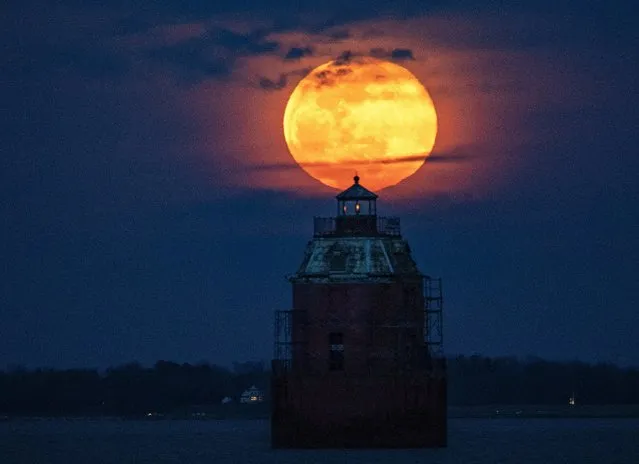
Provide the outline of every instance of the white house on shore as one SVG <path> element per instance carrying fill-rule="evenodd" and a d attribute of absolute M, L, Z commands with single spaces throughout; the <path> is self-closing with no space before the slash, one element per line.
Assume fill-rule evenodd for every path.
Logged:
<path fill-rule="evenodd" d="M 247 403 L 245 404 L 254 403 L 260 403 L 264 401 L 264 396 L 263 392 L 254 385 L 249 388 L 243 392 L 240 398 L 240 403 Z"/>

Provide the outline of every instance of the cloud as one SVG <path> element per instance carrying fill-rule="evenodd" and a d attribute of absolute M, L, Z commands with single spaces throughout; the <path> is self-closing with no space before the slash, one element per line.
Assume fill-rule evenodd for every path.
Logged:
<path fill-rule="evenodd" d="M 353 71 L 347 67 L 338 67 L 337 70 L 326 69 L 318 72 L 313 75 L 316 79 L 316 84 L 318 87 L 327 86 L 332 86 L 336 82 L 336 78 L 350 73 Z M 340 66 L 335 63 L 333 63 L 332 66 Z"/>
<path fill-rule="evenodd" d="M 371 48 L 368 55 L 376 58 L 396 61 L 415 60 L 414 55 L 412 50 L 403 48 L 396 48 L 391 50 L 387 50 L 382 48 Z M 331 66 L 336 67 L 346 66 L 358 58 L 366 56 L 367 54 L 351 50 L 345 50 L 337 56 Z"/>
<path fill-rule="evenodd" d="M 382 0 L 329 0 L 322 2 L 291 0 L 239 3 L 235 0 L 179 2 L 156 2 L 150 7 L 144 2 L 122 0 L 111 6 L 82 6 L 74 0 L 59 0 L 57 11 L 41 10 L 28 1 L 21 7 L 14 6 L 16 17 L 29 18 L 28 35 L 22 21 L 15 20 L 8 30 L 28 40 L 6 41 L 9 45 L 9 53 L 5 53 L 4 62 L 7 72 L 16 75 L 45 74 L 51 70 L 76 71 L 79 75 L 107 77 L 125 73 L 136 63 L 150 58 L 168 66 L 179 76 L 191 80 L 228 77 L 243 58 L 276 53 L 282 44 L 270 39 L 270 34 L 287 32 L 316 35 L 317 44 L 351 38 L 377 37 L 389 32 L 373 22 L 367 25 L 363 21 L 396 17 L 398 22 L 421 17 L 434 17 L 434 23 L 423 32 L 432 44 L 472 49 L 533 49 L 560 44 L 564 46 L 583 45 L 593 48 L 599 45 L 617 45 L 625 50 L 632 49 L 638 38 L 627 7 L 617 1 L 597 2 L 592 9 L 579 8 L 577 1 L 556 2 L 541 0 L 542 5 L 552 6 L 547 14 L 538 13 L 532 6 L 510 5 L 503 13 L 501 6 L 493 11 L 496 2 L 491 1 L 481 15 L 475 13 L 477 6 L 484 3 L 474 0 L 437 5 L 417 0 L 395 3 Z M 143 41 L 151 35 L 161 39 L 157 30 L 188 24 L 198 24 L 205 28 L 213 24 L 223 24 L 223 17 L 236 19 L 224 26 L 209 29 L 206 34 L 175 43 L 163 40 L 162 45 L 140 51 L 127 49 L 125 39 L 137 36 Z M 406 48 L 383 49 L 374 47 L 365 53 L 381 58 L 398 61 L 415 59 L 415 50 Z M 317 53 L 310 44 L 287 49 L 284 61 L 294 61 Z M 460 17 L 460 27 L 452 27 L 445 21 L 436 21 L 445 16 Z M 365 26 L 364 36 L 359 36 L 353 28 L 357 22 Z M 606 18 L 595 28 L 583 27 L 598 18 Z M 358 53 L 350 52 L 337 60 L 346 62 Z M 239 24 L 249 30 L 233 30 Z"/>
<path fill-rule="evenodd" d="M 279 77 L 275 80 L 264 77 L 259 77 L 259 87 L 267 91 L 275 91 L 284 89 L 287 86 L 289 77 L 294 76 L 305 76 L 313 69 L 309 67 L 291 71 L 283 73 L 280 73 Z"/>
<path fill-rule="evenodd" d="M 366 55 L 350 50 L 345 50 L 338 55 L 333 61 L 328 69 L 325 69 L 314 74 L 318 86 L 330 86 L 334 84 L 336 78 L 352 72 L 348 65 L 361 59 Z M 280 90 L 286 87 L 290 76 L 305 76 L 311 72 L 313 68 L 304 68 L 304 69 L 281 73 L 277 79 L 272 79 L 265 77 L 259 77 L 259 86 L 265 90 Z M 404 49 L 394 49 L 400 51 L 399 55 L 406 54 L 405 51 L 412 56 L 412 51 Z M 291 50 L 301 50 L 303 49 L 294 48 L 288 51 L 290 55 Z M 301 52 L 297 51 L 293 54 L 300 54 Z"/>
<path fill-rule="evenodd" d="M 349 50 L 345 50 L 341 54 L 337 56 L 331 66 L 342 66 L 347 64 L 351 62 L 351 60 L 359 55 Z"/>
<path fill-rule="evenodd" d="M 226 48 L 231 52 L 244 56 L 265 54 L 275 52 L 279 47 L 279 43 L 274 41 L 266 40 L 266 36 L 269 32 L 262 29 L 258 29 L 246 34 L 238 33 L 228 29 L 218 28 L 210 31 L 207 37 L 211 44 L 218 45 Z"/>
<path fill-rule="evenodd" d="M 291 47 L 283 59 L 293 61 L 298 60 L 306 56 L 311 56 L 313 53 L 313 49 L 310 47 Z"/>
<path fill-rule="evenodd" d="M 278 50 L 280 45 L 278 42 L 266 39 L 267 31 L 257 30 L 247 33 L 239 33 L 229 29 L 215 28 L 208 31 L 203 36 L 190 38 L 181 42 L 152 50 L 148 53 L 149 57 L 172 65 L 181 76 L 191 80 L 199 80 L 210 77 L 221 77 L 228 76 L 232 71 L 238 59 L 242 57 L 272 54 Z"/>
<path fill-rule="evenodd" d="M 263 89 L 269 91 L 273 91 L 280 90 L 286 87 L 287 83 L 287 73 L 282 73 L 277 80 L 273 80 L 268 78 L 262 77 L 259 80 L 259 86 Z"/>
<path fill-rule="evenodd" d="M 414 55 L 412 50 L 408 49 L 400 48 L 396 48 L 392 50 L 386 50 L 382 48 L 374 48 L 370 50 L 370 55 L 377 58 L 384 59 L 390 59 L 396 61 L 415 60 Z"/>
<path fill-rule="evenodd" d="M 340 165 L 354 166 L 373 165 L 388 165 L 405 163 L 409 163 L 417 161 L 426 161 L 430 164 L 432 163 L 443 164 L 455 164 L 464 163 L 472 160 L 474 156 L 470 151 L 470 147 L 459 147 L 445 152 L 438 151 L 434 152 L 429 155 L 421 154 L 407 155 L 373 160 L 349 159 L 339 161 Z M 326 167 L 335 165 L 335 163 L 327 162 L 318 162 L 292 163 L 271 163 L 247 166 L 245 169 L 253 171 L 283 171 L 293 169 L 297 169 L 301 166 L 306 167 Z"/>

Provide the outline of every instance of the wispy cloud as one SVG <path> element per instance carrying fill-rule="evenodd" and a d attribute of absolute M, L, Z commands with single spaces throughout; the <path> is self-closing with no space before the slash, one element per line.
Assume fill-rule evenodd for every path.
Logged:
<path fill-rule="evenodd" d="M 403 48 L 396 48 L 391 50 L 387 50 L 382 48 L 374 48 L 370 50 L 370 55 L 377 58 L 384 59 L 390 59 L 396 61 L 415 60 L 415 58 L 412 50 Z"/>
<path fill-rule="evenodd" d="M 150 58 L 170 64 L 178 74 L 188 78 L 197 80 L 209 77 L 220 77 L 230 75 L 237 60 L 242 57 L 263 55 L 276 53 L 280 46 L 278 42 L 267 39 L 268 32 L 260 29 L 247 33 L 239 33 L 229 29 L 215 28 L 201 36 L 188 39 L 179 43 L 151 50 L 148 54 Z"/>
<path fill-rule="evenodd" d="M 464 163 L 472 160 L 474 156 L 467 147 L 460 147 L 455 149 L 444 152 L 435 152 L 429 155 L 421 154 L 417 154 L 394 157 L 388 157 L 370 160 L 354 159 L 341 160 L 338 162 L 313 162 L 297 163 L 293 162 L 287 163 L 271 163 L 259 164 L 245 167 L 246 170 L 255 171 L 282 171 L 304 167 L 327 167 L 339 165 L 352 167 L 369 165 L 389 165 L 425 161 L 429 164 L 433 163 L 442 164 L 453 164 Z"/>
<path fill-rule="evenodd" d="M 308 67 L 306 68 L 299 69 L 279 74 L 277 79 L 274 80 L 266 77 L 259 77 L 258 85 L 262 89 L 268 91 L 275 91 L 284 89 L 288 83 L 288 79 L 292 76 L 306 76 L 313 68 Z"/>
<path fill-rule="evenodd" d="M 294 61 L 299 60 L 304 57 L 313 55 L 313 49 L 307 46 L 305 47 L 291 47 L 283 59 L 290 61 Z"/>

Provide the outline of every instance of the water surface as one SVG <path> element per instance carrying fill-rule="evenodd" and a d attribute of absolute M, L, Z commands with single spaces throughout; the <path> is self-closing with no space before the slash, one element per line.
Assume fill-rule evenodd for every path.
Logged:
<path fill-rule="evenodd" d="M 484 463 L 570 463 L 639 464 L 639 419 L 531 419 L 449 419 L 449 446 L 443 449 L 389 450 L 271 450 L 269 446 L 269 423 L 262 420 L 177 420 L 135 421 L 115 419 L 18 419 L 0 423 L 0 464 L 49 463 L 53 464 L 80 463 L 92 464 L 105 463 L 325 463 L 459 463 L 463 464 Z"/>

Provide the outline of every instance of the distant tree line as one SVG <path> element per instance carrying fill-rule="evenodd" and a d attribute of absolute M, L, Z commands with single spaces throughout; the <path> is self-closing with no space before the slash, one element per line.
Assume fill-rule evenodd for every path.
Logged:
<path fill-rule="evenodd" d="M 232 369 L 204 363 L 194 364 L 159 361 L 152 367 L 144 367 L 137 363 L 126 364 L 101 372 L 95 369 L 34 369 L 13 368 L 0 372 L 0 415 L 136 415 L 150 412 L 169 413 L 184 408 L 209 405 L 219 407 L 222 398 L 230 395 L 236 402 L 243 390 L 254 384 L 263 390 L 268 401 L 270 372 L 263 362 L 235 363 Z M 557 362 L 538 359 L 494 358 L 479 356 L 459 356 L 448 360 L 449 404 L 464 406 L 494 404 L 566 404 L 573 391 L 579 404 L 639 404 L 639 369 L 620 368 L 610 364 L 590 364 L 579 362 Z"/>
<path fill-rule="evenodd" d="M 464 406 L 495 404 L 510 405 L 540 404 L 549 405 L 567 404 L 570 396 L 575 395 L 577 404 L 639 404 L 639 368 L 621 368 L 611 364 L 590 364 L 582 362 L 559 362 L 530 357 L 522 360 L 514 357 L 490 358 L 477 355 L 472 356 L 459 356 L 448 361 L 448 396 L 450 404 Z"/>
<path fill-rule="evenodd" d="M 12 368 L 0 374 L 0 415 L 136 415 L 149 413 L 169 413 L 188 406 L 220 404 L 222 398 L 228 396 L 237 401 L 244 390 L 254 384 L 268 392 L 269 382 L 269 373 L 262 362 L 234 363 L 233 369 L 202 363 L 194 365 L 186 363 L 182 364 L 166 361 L 159 361 L 152 367 L 146 368 L 135 362 L 108 369 L 102 373 L 95 369 L 43 369 L 27 370 L 20 368 Z"/>

